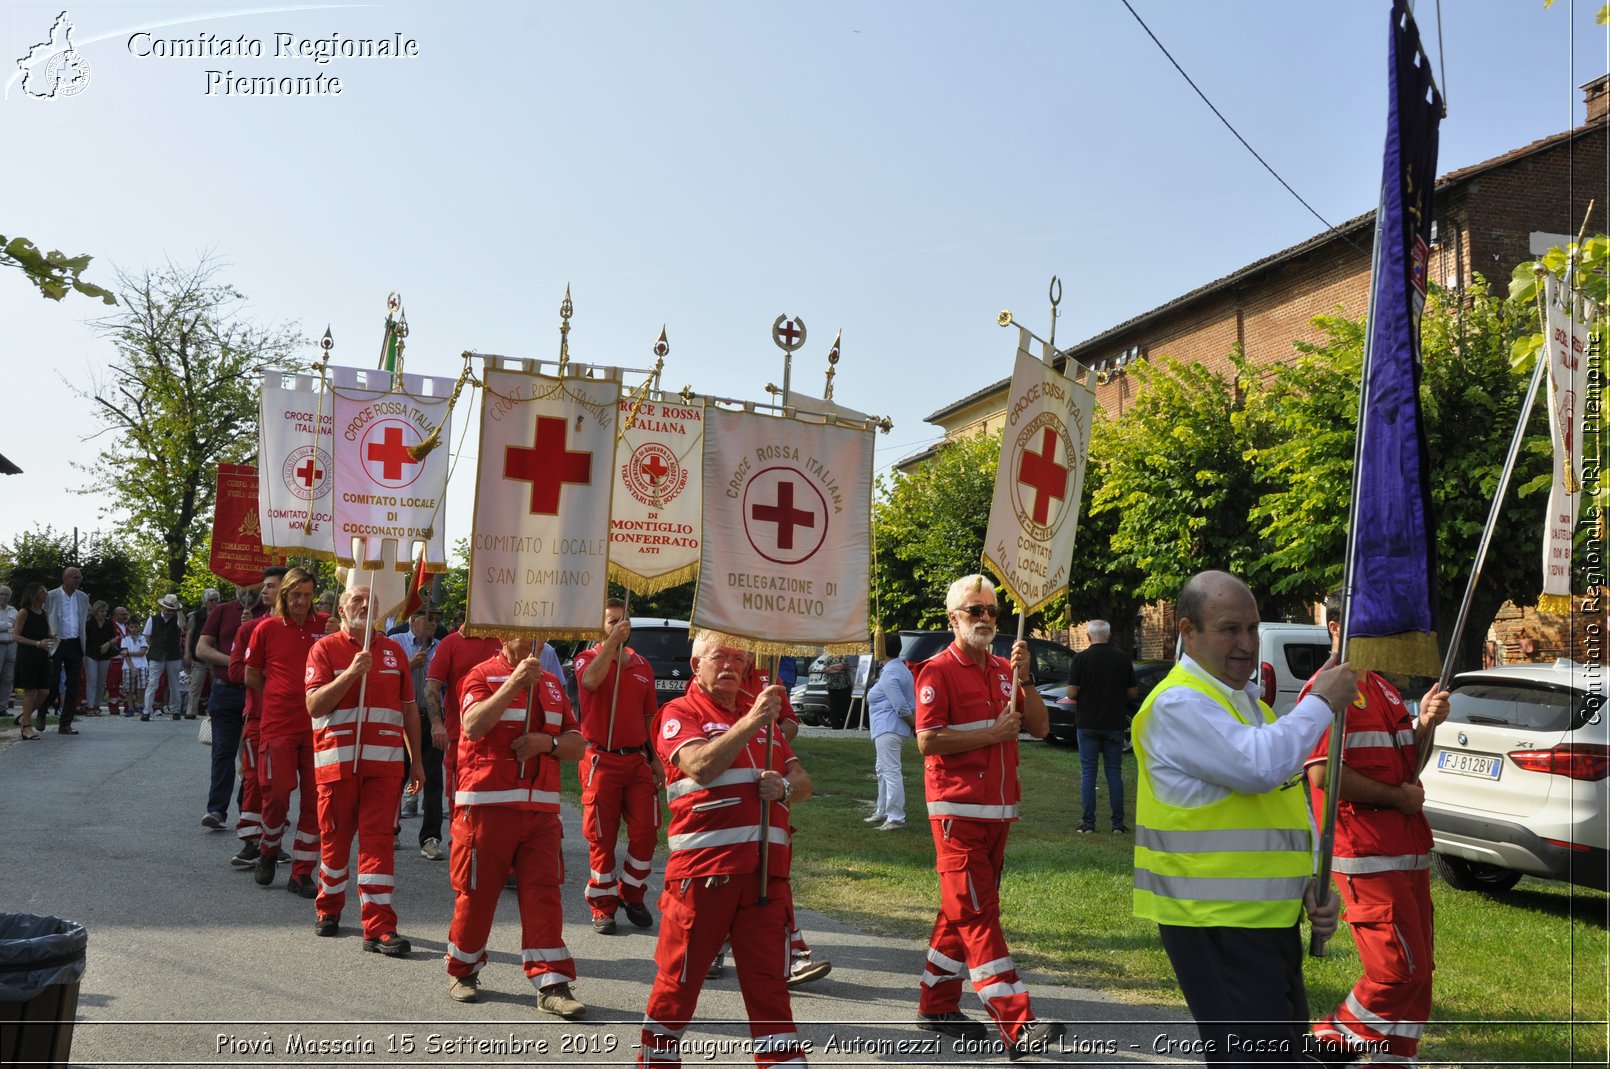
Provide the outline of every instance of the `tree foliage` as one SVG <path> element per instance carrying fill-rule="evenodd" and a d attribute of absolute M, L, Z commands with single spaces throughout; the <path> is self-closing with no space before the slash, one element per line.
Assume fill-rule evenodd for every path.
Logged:
<path fill-rule="evenodd" d="M 979 570 L 1001 444 L 1000 431 L 948 441 L 934 456 L 910 472 L 900 471 L 879 478 L 873 512 L 873 539 L 876 556 L 873 581 L 874 623 L 892 631 L 904 628 L 940 628 L 945 626 L 944 593 L 955 579 Z"/>
<path fill-rule="evenodd" d="M 219 266 L 205 259 L 193 267 L 169 266 L 136 274 L 121 272 L 116 276 L 124 310 L 95 324 L 114 350 L 90 391 L 76 391 L 92 399 L 102 430 L 111 439 L 87 470 L 91 480 L 85 491 L 101 495 L 107 512 L 127 512 L 131 534 L 154 547 L 171 588 L 181 586 L 196 543 L 206 537 L 214 501 L 216 464 L 249 460 L 256 447 L 257 379 L 266 369 L 288 367 L 298 339 L 292 327 L 276 324 L 258 326 L 243 316 L 244 295 L 217 280 Z"/>
<path fill-rule="evenodd" d="M 70 257 L 58 250 L 43 252 L 27 237 L 0 235 L 0 266 L 19 269 L 46 299 L 60 301 L 71 291 L 100 300 L 109 306 L 118 302 L 111 292 L 82 278 L 93 258 L 86 254 Z"/>
<path fill-rule="evenodd" d="M 0 545 L 0 572 L 13 591 L 12 605 L 17 605 L 23 587 L 36 580 L 49 588 L 59 586 L 63 570 L 70 565 L 78 566 L 82 573 L 82 588 L 93 600 L 106 600 L 109 606 L 124 605 L 141 614 L 148 612 L 156 605 L 151 583 L 155 576 L 151 562 L 135 555 L 124 539 L 94 531 L 78 541 L 76 550 L 71 532 L 58 532 L 51 526 L 35 526 L 34 530 L 21 532 L 8 544 Z"/>

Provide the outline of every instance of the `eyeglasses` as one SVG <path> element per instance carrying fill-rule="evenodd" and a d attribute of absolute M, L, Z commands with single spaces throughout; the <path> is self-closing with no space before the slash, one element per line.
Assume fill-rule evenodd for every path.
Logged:
<path fill-rule="evenodd" d="M 970 617 L 976 619 L 986 615 L 993 619 L 998 618 L 999 608 L 995 605 L 969 605 L 956 610 L 965 613 Z"/>

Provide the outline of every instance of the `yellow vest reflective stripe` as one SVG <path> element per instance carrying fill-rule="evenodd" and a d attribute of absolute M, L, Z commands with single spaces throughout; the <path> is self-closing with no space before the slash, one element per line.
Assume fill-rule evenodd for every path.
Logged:
<path fill-rule="evenodd" d="M 1220 800 L 1197 807 L 1182 807 L 1160 802 L 1153 790 L 1148 757 L 1143 740 L 1155 698 L 1171 687 L 1185 686 L 1213 700 L 1243 724 L 1249 721 L 1221 690 L 1178 665 L 1146 698 L 1131 727 L 1137 770 L 1134 915 L 1164 924 L 1194 927 L 1286 927 L 1298 921 L 1303 892 L 1312 875 L 1312 836 L 1304 791 L 1278 788 L 1258 796 L 1231 792 Z M 1267 724 L 1276 720 L 1271 710 L 1260 702 L 1259 709 Z"/>

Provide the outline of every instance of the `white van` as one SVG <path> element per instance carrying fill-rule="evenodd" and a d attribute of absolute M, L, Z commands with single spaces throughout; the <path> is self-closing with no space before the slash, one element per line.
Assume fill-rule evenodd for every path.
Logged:
<path fill-rule="evenodd" d="M 1293 707 L 1304 685 L 1323 665 L 1330 655 L 1331 642 L 1328 629 L 1325 625 L 1263 622 L 1259 626 L 1260 650 L 1259 665 L 1253 680 L 1259 687 L 1259 697 L 1279 716 Z"/>

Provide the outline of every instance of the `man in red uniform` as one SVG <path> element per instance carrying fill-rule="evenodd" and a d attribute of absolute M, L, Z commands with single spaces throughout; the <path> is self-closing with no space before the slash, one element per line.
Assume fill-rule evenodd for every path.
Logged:
<path fill-rule="evenodd" d="M 286 889 L 311 900 L 318 892 L 311 875 L 320 856 L 311 722 L 307 710 L 303 685 L 309 650 L 324 632 L 325 616 L 313 611 L 314 575 L 298 567 L 285 574 L 277 597 L 275 614 L 262 619 L 251 633 L 245 657 L 247 686 L 259 693 L 261 720 L 259 727 L 258 780 L 262 794 L 263 830 L 253 876 L 260 886 L 270 886 L 288 823 L 290 796 L 300 787 L 300 810 L 291 851 L 291 875 Z"/>
<path fill-rule="evenodd" d="M 587 1008 L 573 996 L 570 984 L 576 977 L 575 963 L 563 940 L 559 761 L 578 761 L 586 748 L 561 680 L 543 669 L 529 639 L 505 641 L 499 653 L 468 672 L 460 687 L 461 725 L 450 865 L 450 881 L 457 895 L 446 954 L 450 998 L 463 1002 L 477 1001 L 480 971 L 487 960 L 486 945 L 498 899 L 511 872 L 514 876 L 522 930 L 522 957 L 526 976 L 539 993 L 538 1009 L 569 1019 L 581 1017 Z"/>
<path fill-rule="evenodd" d="M 1019 818 L 1018 737 L 1022 730 L 1043 739 L 1050 725 L 1043 701 L 1028 680 L 1028 643 L 1016 642 L 1010 663 L 990 653 L 999 609 L 993 584 L 980 574 L 958 579 L 949 589 L 945 606 L 957 641 L 924 664 L 917 678 L 916 737 L 924 759 L 926 798 L 937 857 L 942 903 L 932 932 L 919 999 L 918 1028 L 964 1039 L 982 1039 L 986 1029 L 959 1012 L 964 968 L 1012 1057 L 1044 1052 L 1066 1031 L 1062 1023 L 1034 1018 L 1027 989 L 1018 976 L 1001 928 L 999 890 L 1010 823 Z"/>
<path fill-rule="evenodd" d="M 577 677 L 581 728 L 588 746 L 581 768 L 584 837 L 588 844 L 590 872 L 585 892 L 595 932 L 614 934 L 616 908 L 623 905 L 627 919 L 638 928 L 650 928 L 654 919 L 643 901 L 658 837 L 660 811 L 657 793 L 665 778 L 648 745 L 648 734 L 658 707 L 653 670 L 646 660 L 626 645 L 631 633 L 623 599 L 607 599 L 604 620 L 606 636 L 601 643 L 576 655 L 573 666 Z M 616 840 L 623 818 L 627 828 L 627 855 L 616 878 Z"/>
<path fill-rule="evenodd" d="M 693 1016 L 706 970 L 725 941 L 731 942 L 751 1031 L 753 1055 L 759 1067 L 807 1064 L 793 1022 L 787 982 L 788 877 L 791 857 L 789 804 L 809 798 L 812 783 L 786 740 L 776 736 L 768 765 L 766 735 L 775 728 L 784 688 L 767 685 L 747 708 L 740 704 L 741 688 L 752 658 L 729 637 L 706 631 L 694 645 L 695 679 L 685 696 L 666 704 L 655 723 L 655 746 L 666 772 L 671 821 L 654 984 L 646 1008 L 637 1063 L 663 1069 L 680 1065 L 680 1038 Z M 767 813 L 765 884 L 760 874 L 762 812 Z"/>
<path fill-rule="evenodd" d="M 503 644 L 495 637 L 468 637 L 461 627 L 449 633 L 440 643 L 428 667 L 424 707 L 434 744 L 443 752 L 443 777 L 449 818 L 452 814 L 460 727 L 460 689 L 463 681 L 472 669 L 499 653 Z M 439 841 L 426 840 L 421 845 L 421 857 L 438 862 L 444 855 Z"/>
<path fill-rule="evenodd" d="M 1372 1061 L 1415 1065 L 1420 1037 L 1432 1005 L 1433 919 L 1429 877 L 1431 830 L 1422 810 L 1425 789 L 1417 782 L 1422 765 L 1419 744 L 1449 714 L 1448 696 L 1434 685 L 1422 700 L 1417 718 L 1408 711 L 1396 689 L 1374 672 L 1360 674 L 1357 696 L 1345 714 L 1332 873 L 1365 972 L 1335 1011 L 1312 1027 L 1315 1037 L 1353 1054 L 1371 1053 Z M 1325 796 L 1329 731 L 1323 734 L 1306 764 L 1315 813 L 1326 813 Z M 1343 595 L 1337 590 L 1325 600 L 1333 653 L 1340 653 Z"/>
<path fill-rule="evenodd" d="M 316 903 L 315 935 L 336 936 L 350 878 L 351 841 L 358 836 L 357 882 L 364 935 L 362 949 L 392 956 L 405 956 L 411 948 L 408 940 L 397 935 L 397 915 L 391 904 L 394 881 L 394 824 L 407 768 L 408 791 L 417 793 L 423 778 L 420 750 L 420 728 L 407 655 L 393 639 L 370 632 L 368 585 L 349 586 L 339 601 L 343 629 L 316 642 L 309 653 L 306 674 L 306 708 L 312 722 L 321 850 L 320 888 Z"/>

